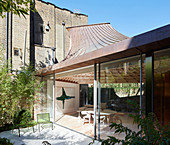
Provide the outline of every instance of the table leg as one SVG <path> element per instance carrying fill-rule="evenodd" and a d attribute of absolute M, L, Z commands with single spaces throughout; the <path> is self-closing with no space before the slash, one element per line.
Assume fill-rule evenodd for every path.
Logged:
<path fill-rule="evenodd" d="M 81 119 L 80 114 L 81 112 L 79 110 L 78 115 L 79 121 Z"/>
<path fill-rule="evenodd" d="M 89 117 L 89 126 L 91 122 L 91 116 L 92 116 L 90 112 Z"/>
<path fill-rule="evenodd" d="M 107 122 L 110 123 L 110 115 L 105 116 L 107 117 Z"/>

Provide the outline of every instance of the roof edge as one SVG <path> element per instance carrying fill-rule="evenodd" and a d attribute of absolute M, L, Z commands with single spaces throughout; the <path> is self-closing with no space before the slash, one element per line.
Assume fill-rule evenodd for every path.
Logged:
<path fill-rule="evenodd" d="M 105 22 L 107 23 L 103 23 L 91 24 L 81 25 L 69 27 L 66 27 L 66 29 L 68 29 L 80 27 L 92 26 L 105 24 L 110 24 L 110 22 Z"/>
<path fill-rule="evenodd" d="M 91 65 L 95 63 L 101 63 L 116 60 L 123 58 L 126 58 L 132 56 L 139 55 L 139 54 L 148 52 L 155 51 L 162 49 L 165 49 L 170 47 L 170 24 L 169 24 L 162 27 L 155 29 L 152 30 L 130 38 L 128 38 L 118 43 L 114 44 L 101 48 L 103 49 L 94 50 L 98 53 L 91 52 L 90 51 L 88 55 L 82 55 L 76 58 L 71 59 L 66 61 L 63 61 L 57 64 L 38 70 L 37 76 L 43 76 L 59 72 L 66 71 L 77 68 L 86 66 Z"/>
<path fill-rule="evenodd" d="M 88 17 L 88 15 L 80 13 L 75 13 L 72 11 L 68 9 L 59 7 L 54 4 L 50 2 L 47 2 L 43 0 L 36 0 L 39 1 L 48 5 L 48 4 L 52 5 L 56 8 L 61 9 L 59 10 L 64 10 L 68 11 L 73 14 L 80 15 Z"/>

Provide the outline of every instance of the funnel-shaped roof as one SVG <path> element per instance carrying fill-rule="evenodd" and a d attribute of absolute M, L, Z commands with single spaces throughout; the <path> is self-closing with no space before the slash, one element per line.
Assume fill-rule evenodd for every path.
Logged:
<path fill-rule="evenodd" d="M 65 60 L 68 59 L 82 55 L 87 53 L 101 48 L 123 40 L 128 38 L 128 37 L 120 33 L 113 28 L 110 24 L 111 23 L 102 23 L 98 24 L 86 25 L 81 26 L 69 27 L 67 28 L 70 34 L 70 41 L 71 41 L 68 55 L 66 56 Z"/>

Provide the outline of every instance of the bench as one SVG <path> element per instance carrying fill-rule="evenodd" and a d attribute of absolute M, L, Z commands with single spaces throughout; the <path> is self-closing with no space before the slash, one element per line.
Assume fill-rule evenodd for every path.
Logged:
<path fill-rule="evenodd" d="M 52 125 L 52 131 L 53 129 L 53 123 L 54 122 L 50 121 L 50 114 L 48 113 L 40 113 L 42 114 L 37 114 L 37 123 L 39 127 L 39 133 L 40 131 L 40 124 L 46 124 L 51 123 Z"/>

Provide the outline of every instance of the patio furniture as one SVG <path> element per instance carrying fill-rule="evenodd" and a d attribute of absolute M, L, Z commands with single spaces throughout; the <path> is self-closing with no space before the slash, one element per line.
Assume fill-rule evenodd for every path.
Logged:
<path fill-rule="evenodd" d="M 94 105 L 87 104 L 85 105 L 84 106 L 84 107 L 91 108 L 95 107 L 94 106 Z"/>
<path fill-rule="evenodd" d="M 14 129 L 18 129 L 18 134 L 20 138 L 20 135 L 21 129 L 26 128 L 32 127 L 34 133 L 34 125 L 36 125 L 36 122 L 33 120 L 32 120 L 30 111 L 23 109 L 22 110 L 18 110 L 14 115 L 13 120 L 13 128 L 12 133 Z"/>
<path fill-rule="evenodd" d="M 100 123 L 103 123 L 104 126 L 104 123 L 106 116 L 100 116 Z M 99 119 L 97 115 L 96 118 L 98 123 L 98 119 Z M 92 116 L 94 120 L 94 115 L 92 115 Z"/>
<path fill-rule="evenodd" d="M 13 127 L 12 132 L 13 134 L 14 129 L 18 129 L 18 135 L 20 138 L 21 134 L 21 129 L 24 128 L 28 128 L 29 130 L 29 127 L 32 127 L 34 133 L 34 125 L 36 125 L 36 122 L 33 120 L 29 122 L 26 123 L 28 124 L 15 124 Z"/>
<path fill-rule="evenodd" d="M 87 112 L 89 111 L 81 111 L 81 114 L 85 116 L 82 117 L 83 122 L 83 126 L 87 121 L 90 125 L 91 119 L 91 115 Z"/>
<path fill-rule="evenodd" d="M 53 123 L 54 122 L 50 121 L 50 114 L 48 113 L 40 113 L 42 114 L 37 114 L 37 123 L 39 127 L 39 133 L 40 131 L 40 124 L 46 124 L 51 123 L 52 125 L 52 131 L 53 129 Z"/>
<path fill-rule="evenodd" d="M 43 145 L 52 145 L 47 141 L 43 141 L 42 144 Z"/>

